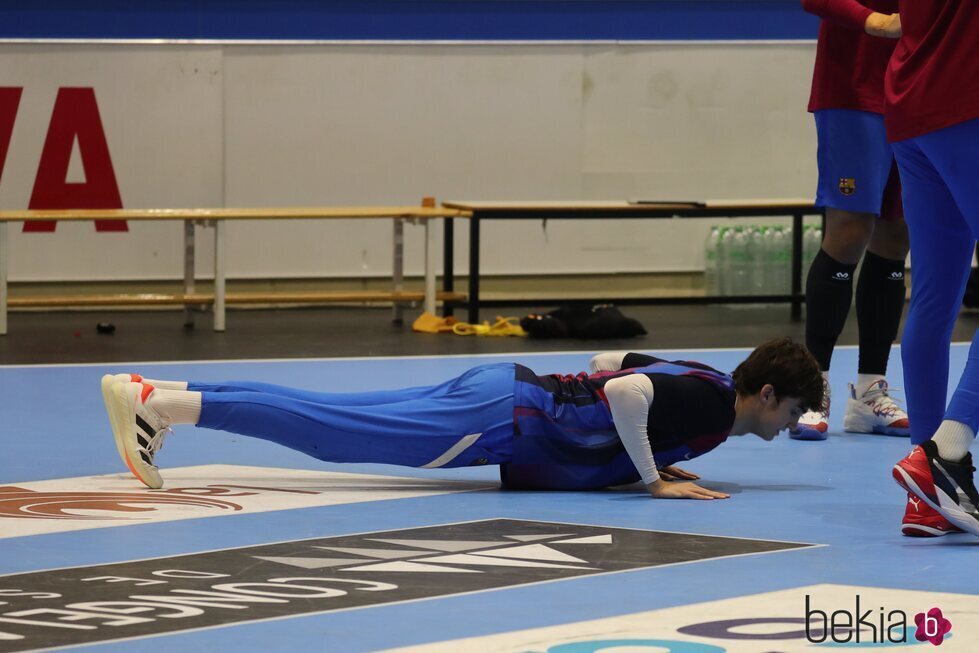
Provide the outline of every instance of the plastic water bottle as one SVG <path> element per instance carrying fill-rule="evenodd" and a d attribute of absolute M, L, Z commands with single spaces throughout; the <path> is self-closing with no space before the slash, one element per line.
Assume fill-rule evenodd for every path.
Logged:
<path fill-rule="evenodd" d="M 744 228 L 739 226 L 734 229 L 729 256 L 731 263 L 731 294 L 736 296 L 748 294 L 750 290 L 748 265 L 749 261 L 749 238 Z"/>
<path fill-rule="evenodd" d="M 765 295 L 766 275 L 765 244 L 763 227 L 751 226 L 748 230 L 749 239 L 748 240 L 749 294 L 756 295 Z"/>
<path fill-rule="evenodd" d="M 788 293 L 791 286 L 791 257 L 792 244 L 791 233 L 781 226 L 774 228 L 772 247 L 773 264 L 772 283 L 773 293 L 781 295 Z"/>
<path fill-rule="evenodd" d="M 775 246 L 775 240 L 776 230 L 770 226 L 762 229 L 761 234 L 761 252 L 759 257 L 762 263 L 761 286 L 761 294 L 769 295 L 776 294 L 777 278 L 778 273 Z"/>
<path fill-rule="evenodd" d="M 705 242 L 704 256 L 705 260 L 705 274 L 704 279 L 705 295 L 711 296 L 720 294 L 719 281 L 719 262 L 721 231 L 718 226 L 712 226 Z"/>
<path fill-rule="evenodd" d="M 733 241 L 735 234 L 734 229 L 729 227 L 722 227 L 720 231 L 718 263 L 718 293 L 723 296 L 727 296 L 733 294 L 733 283 L 734 277 L 733 272 L 732 249 L 734 245 Z"/>

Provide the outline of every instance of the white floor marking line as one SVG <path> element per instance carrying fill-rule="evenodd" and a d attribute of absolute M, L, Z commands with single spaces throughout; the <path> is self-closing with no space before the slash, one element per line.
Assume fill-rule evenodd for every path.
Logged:
<path fill-rule="evenodd" d="M 601 535 L 599 536 L 595 536 L 578 538 L 566 540 L 560 540 L 552 543 L 567 544 L 612 544 L 611 535 Z"/>
<path fill-rule="evenodd" d="M 483 573 L 481 571 L 455 567 L 445 567 L 417 562 L 405 561 L 399 561 L 365 565 L 361 566 L 344 568 L 342 571 L 377 571 L 400 572 L 447 573 Z"/>
<path fill-rule="evenodd" d="M 148 490 L 127 473 L 101 475 L 0 484 L 0 539 L 110 527 L 122 527 L 161 522 L 224 517 L 234 515 L 440 495 L 477 489 L 496 489 L 496 483 L 477 484 L 422 478 L 236 465 L 202 465 L 165 469 L 166 484 L 162 490 Z"/>
<path fill-rule="evenodd" d="M 352 555 L 363 556 L 385 559 L 394 559 L 414 557 L 430 554 L 430 551 L 403 549 L 398 550 L 390 549 L 376 549 L 370 548 L 328 547 L 318 546 L 314 548 Z"/>
<path fill-rule="evenodd" d="M 520 546 L 512 546 L 500 549 L 478 552 L 482 556 L 501 557 L 551 561 L 556 562 L 587 563 L 587 561 L 559 551 L 543 544 L 532 544 Z M 609 543 L 611 543 L 611 536 L 609 535 Z"/>
<path fill-rule="evenodd" d="M 378 539 L 371 538 L 375 541 L 391 544 L 395 544 L 410 547 L 417 547 L 423 549 L 430 549 L 434 551 L 452 552 L 469 551 L 477 549 L 493 547 L 498 547 L 508 543 L 497 541 L 473 541 L 449 540 Z"/>
<path fill-rule="evenodd" d="M 306 557 L 292 557 L 254 556 L 255 558 L 272 562 L 308 569 L 319 569 L 329 567 L 337 567 L 356 563 L 356 561 L 351 559 L 318 558 Z"/>
<path fill-rule="evenodd" d="M 596 568 L 576 565 L 561 564 L 502 558 L 490 558 L 484 555 L 468 554 L 464 553 L 425 558 L 425 563 L 446 563 L 481 566 L 543 568 L 557 568 L 591 570 Z"/>

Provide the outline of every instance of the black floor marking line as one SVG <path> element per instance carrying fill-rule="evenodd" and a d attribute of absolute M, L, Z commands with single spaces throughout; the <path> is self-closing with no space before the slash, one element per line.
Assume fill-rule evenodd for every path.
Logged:
<path fill-rule="evenodd" d="M 139 638 L 281 618 L 479 592 L 582 577 L 737 556 L 809 548 L 810 544 L 576 524 L 508 519 L 491 519 L 467 522 L 291 541 L 136 561 L 15 574 L 0 577 L 0 653 Z"/>

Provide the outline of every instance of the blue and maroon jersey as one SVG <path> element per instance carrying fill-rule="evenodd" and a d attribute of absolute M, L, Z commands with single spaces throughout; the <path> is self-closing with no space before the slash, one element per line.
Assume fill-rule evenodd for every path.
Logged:
<path fill-rule="evenodd" d="M 734 420 L 735 388 L 730 376 L 702 364 L 688 361 L 670 361 L 631 352 L 625 356 L 622 370 L 592 374 L 538 376 L 528 368 L 517 365 L 515 374 L 513 455 L 511 462 L 501 465 L 501 476 L 504 487 L 516 489 L 591 489 L 636 482 L 640 477 L 618 436 L 603 388 L 609 380 L 632 374 L 646 374 L 654 385 L 654 400 L 650 408 L 647 433 L 655 461 L 660 468 L 699 456 L 713 449 L 729 436 Z"/>

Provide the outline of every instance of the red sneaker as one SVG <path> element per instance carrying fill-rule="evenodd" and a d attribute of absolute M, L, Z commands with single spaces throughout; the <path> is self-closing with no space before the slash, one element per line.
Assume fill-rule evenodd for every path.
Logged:
<path fill-rule="evenodd" d="M 962 533 L 961 529 L 951 523 L 913 494 L 908 493 L 908 500 L 904 517 L 902 523 L 902 532 L 905 536 L 916 537 L 938 537 L 953 533 Z"/>
<path fill-rule="evenodd" d="M 956 526 L 979 537 L 979 493 L 974 484 L 973 475 L 975 471 L 971 455 L 967 453 L 960 461 L 952 461 L 941 458 L 933 441 L 929 440 L 913 448 L 910 454 L 896 464 L 891 472 L 895 481 L 906 490 Z"/>

